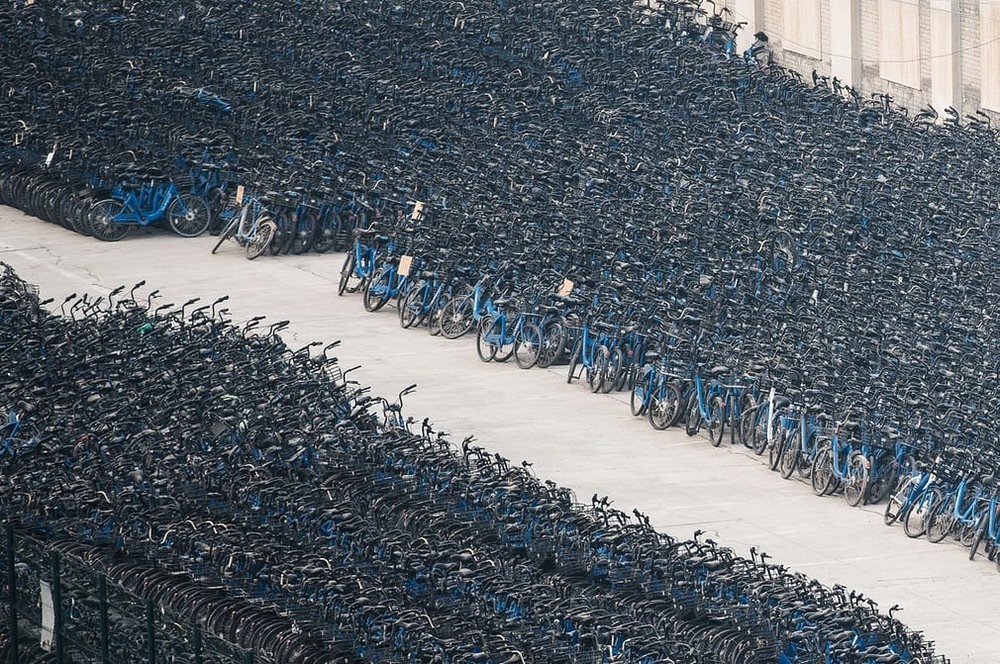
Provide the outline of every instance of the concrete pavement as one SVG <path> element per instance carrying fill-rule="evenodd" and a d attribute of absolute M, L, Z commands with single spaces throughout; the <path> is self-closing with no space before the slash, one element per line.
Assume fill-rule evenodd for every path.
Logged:
<path fill-rule="evenodd" d="M 895 603 L 904 607 L 900 616 L 911 628 L 923 630 L 953 662 L 1000 663 L 1000 576 L 992 562 L 966 560 L 966 551 L 956 544 L 907 539 L 900 526 L 884 527 L 880 507 L 849 508 L 840 497 L 816 498 L 803 482 L 784 481 L 744 448 L 711 448 L 703 437 L 688 438 L 679 428 L 659 433 L 629 413 L 626 394 L 593 395 L 584 386 L 565 384 L 565 367 L 521 371 L 513 364 L 484 364 L 477 359 L 472 338 L 453 341 L 430 337 L 424 330 L 401 330 L 392 307 L 372 315 L 364 311 L 359 295 L 338 297 L 335 290 L 343 255 L 266 256 L 250 263 L 234 243 L 211 255 L 215 237 L 183 239 L 165 232 L 139 230 L 120 242 L 107 245 L 0 206 L 0 260 L 12 265 L 24 279 L 39 285 L 42 296 L 60 299 L 73 292 L 105 293 L 117 286 L 147 280 L 147 290 L 159 288 L 166 302 L 181 303 L 196 295 L 207 301 L 228 293 L 228 305 L 236 321 L 264 313 L 272 320 L 288 319 L 293 323 L 283 335 L 290 346 L 342 339 L 339 355 L 343 366 L 364 365 L 354 376 L 388 397 L 415 381 L 419 390 L 405 399 L 405 411 L 419 419 L 429 415 L 436 428 L 451 432 L 456 440 L 473 433 L 481 444 L 517 462 L 531 460 L 538 475 L 572 488 L 583 501 L 594 493 L 611 496 L 615 506 L 628 512 L 634 507 L 649 515 L 657 529 L 684 538 L 699 528 L 744 556 L 752 545 L 770 554 L 774 560 L 829 584 L 843 584 L 877 600 L 884 610 Z"/>

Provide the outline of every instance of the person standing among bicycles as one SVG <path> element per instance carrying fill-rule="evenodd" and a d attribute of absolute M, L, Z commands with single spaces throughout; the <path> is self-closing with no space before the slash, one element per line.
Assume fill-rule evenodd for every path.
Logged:
<path fill-rule="evenodd" d="M 773 63 L 773 55 L 771 50 L 768 45 L 768 36 L 763 31 L 759 31 L 754 35 L 755 41 L 749 48 L 744 51 L 744 58 L 751 63 L 755 63 L 760 67 L 765 69 Z"/>

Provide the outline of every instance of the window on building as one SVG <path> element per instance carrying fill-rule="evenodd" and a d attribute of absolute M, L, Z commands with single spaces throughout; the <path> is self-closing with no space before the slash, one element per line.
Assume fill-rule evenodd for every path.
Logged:
<path fill-rule="evenodd" d="M 920 17 L 918 0 L 880 0 L 879 9 L 879 46 L 880 76 L 884 79 L 917 89 L 921 88 Z"/>
<path fill-rule="evenodd" d="M 819 60 L 822 56 L 822 25 L 821 0 L 783 0 L 783 14 L 782 49 L 795 52 Z"/>
<path fill-rule="evenodd" d="M 980 32 L 979 36 L 980 50 L 980 91 L 981 95 L 980 106 L 995 111 L 1000 111 L 1000 0 L 980 0 Z"/>

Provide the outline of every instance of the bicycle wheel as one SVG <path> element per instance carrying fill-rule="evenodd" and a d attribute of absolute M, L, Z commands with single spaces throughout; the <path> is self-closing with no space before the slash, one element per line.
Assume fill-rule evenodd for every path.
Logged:
<path fill-rule="evenodd" d="M 582 340 L 578 339 L 574 344 L 572 351 L 570 355 L 570 360 L 568 365 L 567 378 L 566 382 L 571 383 L 576 376 L 576 372 L 579 366 L 582 349 Z"/>
<path fill-rule="evenodd" d="M 974 522 L 966 522 L 956 523 L 952 530 L 961 545 L 965 547 L 971 547 L 977 535 L 979 524 L 979 516 Z"/>
<path fill-rule="evenodd" d="M 181 193 L 176 196 L 168 208 L 167 217 L 170 228 L 179 236 L 187 238 L 196 237 L 204 233 L 208 228 L 211 222 L 211 214 L 208 202 L 192 193 Z"/>
<path fill-rule="evenodd" d="M 662 385 L 655 387 L 649 400 L 647 414 L 650 425 L 656 430 L 664 430 L 676 424 L 680 418 L 682 410 L 681 396 L 679 388 L 674 383 L 664 382 Z"/>
<path fill-rule="evenodd" d="M 727 424 L 729 431 L 729 443 L 734 446 L 737 442 L 741 442 L 740 429 L 740 424 L 742 409 L 741 400 L 737 400 L 733 394 L 728 398 L 726 407 L 727 415 Z"/>
<path fill-rule="evenodd" d="M 542 336 L 540 331 L 537 326 L 531 323 L 525 323 L 521 328 L 515 338 L 513 354 L 516 364 L 522 369 L 530 369 L 538 362 L 542 346 Z"/>
<path fill-rule="evenodd" d="M 435 300 L 431 303 L 430 308 L 427 314 L 427 325 L 428 333 L 432 336 L 437 336 L 442 333 L 441 324 L 441 315 L 445 307 L 451 299 L 447 293 L 441 292 Z"/>
<path fill-rule="evenodd" d="M 224 242 L 235 236 L 239 223 L 239 219 L 235 218 L 229 221 L 229 222 L 220 234 L 217 242 L 214 246 L 211 253 L 215 255 Z"/>
<path fill-rule="evenodd" d="M 514 355 L 515 347 L 515 339 L 506 337 L 503 330 L 505 323 L 500 318 L 496 318 L 493 324 L 493 328 L 490 339 L 497 344 L 497 350 L 493 359 L 497 362 L 506 362 Z"/>
<path fill-rule="evenodd" d="M 273 240 L 270 245 L 270 251 L 271 255 L 275 255 L 286 254 L 290 248 L 292 240 L 294 239 L 294 225 L 291 219 L 291 215 L 289 211 L 285 210 L 278 213 L 274 220 L 276 227 Z"/>
<path fill-rule="evenodd" d="M 815 455 L 817 434 L 811 431 L 808 435 L 809 437 L 806 444 L 798 456 L 796 470 L 801 478 L 809 479 L 811 475 L 812 465 L 812 461 Z"/>
<path fill-rule="evenodd" d="M 537 364 L 540 368 L 547 368 L 561 359 L 565 350 L 566 343 L 568 336 L 564 325 L 558 321 L 550 321 L 542 328 L 542 347 L 539 353 Z"/>
<path fill-rule="evenodd" d="M 777 471 L 779 467 L 786 440 L 785 439 L 790 436 L 790 433 L 781 427 L 777 417 L 772 421 L 771 434 L 770 432 L 771 440 L 768 445 L 769 467 L 772 470 Z"/>
<path fill-rule="evenodd" d="M 650 379 L 653 370 L 647 367 L 643 372 L 640 378 L 636 380 L 631 391 L 630 398 L 630 410 L 633 416 L 639 417 L 645 414 L 648 408 L 651 396 Z"/>
<path fill-rule="evenodd" d="M 316 214 L 312 211 L 305 211 L 299 217 L 293 227 L 293 235 L 290 248 L 291 252 L 296 255 L 300 255 L 307 252 L 311 249 L 317 226 L 317 221 Z"/>
<path fill-rule="evenodd" d="M 375 312 L 382 308 L 388 303 L 391 298 L 391 284 L 393 277 L 391 270 L 381 269 L 365 284 L 363 300 L 363 304 L 366 310 L 370 312 Z"/>
<path fill-rule="evenodd" d="M 918 538 L 926 533 L 927 521 L 937 504 L 942 499 L 940 491 L 935 487 L 924 492 L 907 511 L 903 520 L 904 531 L 909 538 Z"/>
<path fill-rule="evenodd" d="M 742 436 L 745 445 L 749 447 L 756 455 L 761 456 L 766 449 L 767 444 L 766 421 L 766 415 L 767 411 L 764 404 L 759 404 L 752 409 L 743 411 L 741 422 Z"/>
<path fill-rule="evenodd" d="M 605 346 L 601 345 L 595 350 L 593 365 L 591 368 L 591 372 L 588 376 L 588 383 L 590 388 L 593 393 L 597 393 L 602 391 L 607 374 L 610 362 L 610 351 Z"/>
<path fill-rule="evenodd" d="M 810 482 L 814 494 L 818 496 L 828 495 L 833 491 L 836 485 L 836 477 L 833 471 L 832 458 L 832 454 L 829 441 L 826 441 L 824 445 L 817 453 L 813 461 L 813 467 Z"/>
<path fill-rule="evenodd" d="M 619 390 L 623 382 L 623 373 L 624 355 L 620 348 L 615 348 L 609 352 L 602 383 L 600 388 L 603 393 L 608 393 L 614 390 Z"/>
<path fill-rule="evenodd" d="M 494 326 L 495 321 L 489 315 L 481 319 L 479 327 L 477 331 L 476 346 L 477 354 L 482 362 L 489 362 L 493 360 L 497 354 L 498 346 L 489 340 L 488 334 Z"/>
<path fill-rule="evenodd" d="M 275 223 L 270 218 L 265 218 L 259 221 L 257 230 L 253 237 L 249 240 L 246 246 L 246 256 L 248 260 L 253 260 L 267 252 L 273 240 L 276 230 Z"/>
<path fill-rule="evenodd" d="M 937 502 L 933 510 L 929 512 L 926 521 L 925 533 L 928 540 L 933 543 L 938 543 L 944 539 L 952 530 L 956 523 L 955 511 L 956 507 L 956 497 L 952 494 Z"/>
<path fill-rule="evenodd" d="M 973 561 L 986 536 L 990 519 L 990 514 L 984 511 L 977 519 L 975 526 L 975 533 L 969 545 L 969 559 Z"/>
<path fill-rule="evenodd" d="M 798 465 L 801 449 L 801 445 L 798 431 L 793 431 L 784 441 L 783 448 L 780 453 L 779 466 L 779 472 L 782 478 L 789 479 Z"/>
<path fill-rule="evenodd" d="M 849 457 L 846 475 L 843 484 L 845 501 L 852 507 L 859 506 L 863 501 L 867 492 L 868 476 L 868 459 L 859 452 L 855 452 Z"/>
<path fill-rule="evenodd" d="M 448 339 L 456 339 L 468 333 L 475 321 L 474 299 L 470 296 L 454 298 L 447 303 L 441 312 L 440 319 L 441 335 Z"/>
<path fill-rule="evenodd" d="M 708 408 L 708 420 L 707 425 L 709 441 L 713 447 L 717 447 L 721 445 L 724 436 L 726 420 L 726 415 L 725 402 L 721 396 L 716 395 L 710 398 Z"/>
<path fill-rule="evenodd" d="M 887 451 L 882 451 L 873 459 L 869 473 L 868 494 L 866 498 L 867 503 L 873 504 L 882 502 L 888 495 L 897 482 L 898 474 L 898 465 L 893 454 Z"/>
<path fill-rule="evenodd" d="M 342 296 L 346 292 L 355 293 L 363 286 L 363 281 L 356 273 L 356 253 L 352 250 L 346 255 L 344 263 L 341 270 L 338 286 L 338 296 Z"/>
<path fill-rule="evenodd" d="M 399 316 L 400 326 L 407 329 L 415 325 L 422 323 L 426 315 L 423 304 L 426 292 L 429 287 L 427 283 L 423 282 L 415 287 L 409 290 L 402 300 L 399 307 Z"/>
<path fill-rule="evenodd" d="M 91 205 L 91 199 L 85 197 L 81 197 L 75 199 L 71 207 L 69 219 L 72 229 L 78 233 L 88 236 L 91 234 L 89 229 L 88 216 Z"/>
<path fill-rule="evenodd" d="M 105 199 L 92 205 L 88 213 L 88 229 L 91 235 L 103 241 L 110 242 L 120 240 L 126 236 L 129 231 L 131 225 L 114 221 L 116 217 L 123 211 L 124 205 L 119 201 L 112 199 Z"/>
<path fill-rule="evenodd" d="M 698 434 L 701 428 L 703 422 L 697 394 L 691 394 L 685 419 L 685 431 L 688 436 L 693 436 Z"/>
<path fill-rule="evenodd" d="M 886 503 L 886 507 L 883 513 L 883 520 L 886 526 L 892 526 L 899 518 L 903 517 L 902 511 L 905 505 L 906 497 L 912 484 L 913 479 L 908 479 L 898 483 L 898 486 L 890 494 Z"/>
<path fill-rule="evenodd" d="M 318 253 L 325 253 L 333 249 L 341 232 L 341 218 L 337 213 L 330 212 L 318 226 L 312 242 L 312 249 Z"/>

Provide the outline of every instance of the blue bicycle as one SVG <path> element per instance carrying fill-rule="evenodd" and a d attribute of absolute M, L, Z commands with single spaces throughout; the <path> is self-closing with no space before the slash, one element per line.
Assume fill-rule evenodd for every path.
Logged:
<path fill-rule="evenodd" d="M 112 198 L 99 201 L 90 208 L 88 218 L 90 234 L 104 241 L 118 241 L 125 237 L 131 228 L 138 226 L 147 226 L 165 219 L 174 232 L 183 237 L 196 237 L 205 232 L 212 221 L 209 205 L 205 200 L 191 193 L 181 193 L 174 182 L 163 175 L 154 173 L 141 176 L 141 181 L 137 184 L 127 180 L 120 183 L 112 190 Z"/>

